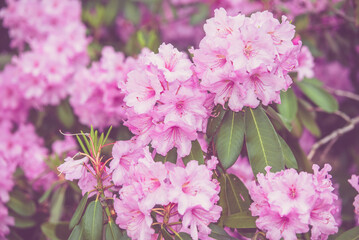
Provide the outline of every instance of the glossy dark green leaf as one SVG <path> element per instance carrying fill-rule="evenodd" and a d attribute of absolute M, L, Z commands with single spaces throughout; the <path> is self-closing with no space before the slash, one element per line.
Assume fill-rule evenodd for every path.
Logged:
<path fill-rule="evenodd" d="M 192 238 L 189 234 L 182 232 L 180 232 L 178 237 L 176 234 L 175 239 L 176 240 L 192 240 Z"/>
<path fill-rule="evenodd" d="M 72 231 L 68 239 L 69 240 L 83 240 L 84 236 L 83 235 L 83 229 L 82 225 L 76 225 Z"/>
<path fill-rule="evenodd" d="M 282 127 L 282 128 L 287 129 L 290 133 L 292 130 L 292 125 L 290 121 L 280 114 L 278 113 L 272 108 L 268 106 L 265 110 L 266 114 L 272 119 L 272 122 L 276 123 Z"/>
<path fill-rule="evenodd" d="M 239 156 L 243 145 L 244 137 L 244 116 L 243 112 L 239 112 L 227 111 L 220 127 L 216 136 L 215 143 L 218 156 L 219 160 L 224 168 L 226 169 L 230 167 L 235 163 Z"/>
<path fill-rule="evenodd" d="M 312 82 L 305 79 L 300 82 L 297 83 L 300 88 L 305 95 L 318 106 L 325 111 L 330 113 L 334 112 L 338 110 L 338 103 L 336 99 L 329 93 L 321 87 L 317 85 L 312 83 Z"/>
<path fill-rule="evenodd" d="M 123 234 L 121 238 L 119 239 L 122 240 L 131 240 L 130 236 L 129 238 L 126 231 L 123 231 Z"/>
<path fill-rule="evenodd" d="M 359 238 L 359 226 L 358 226 L 356 227 L 355 227 L 343 233 L 338 237 L 337 236 L 336 240 L 358 240 Z"/>
<path fill-rule="evenodd" d="M 69 129 L 70 128 L 74 125 L 75 119 L 72 109 L 70 105 L 67 101 L 63 101 L 57 108 L 57 114 L 59 119 L 64 126 Z"/>
<path fill-rule="evenodd" d="M 116 224 L 112 221 L 109 222 L 109 223 L 105 225 L 105 233 L 106 239 L 104 240 L 117 240 L 121 238 L 122 236 L 122 234 L 117 224 Z"/>
<path fill-rule="evenodd" d="M 288 145 L 281 136 L 278 135 L 281 146 L 282 151 L 284 159 L 285 165 L 287 168 L 291 168 L 298 169 L 298 165 L 294 155 L 292 151 Z"/>
<path fill-rule="evenodd" d="M 64 204 L 65 194 L 67 187 L 66 185 L 65 185 L 56 190 L 53 195 L 51 200 L 50 215 L 49 221 L 52 222 L 58 222 L 61 218 L 62 215 L 64 211 L 63 210 Z"/>
<path fill-rule="evenodd" d="M 87 204 L 88 196 L 88 191 L 82 198 L 70 221 L 69 228 L 71 229 L 76 225 L 78 224 L 81 219 L 83 213 L 86 205 Z"/>
<path fill-rule="evenodd" d="M 173 237 L 166 229 L 161 227 L 161 231 L 162 237 L 166 240 L 173 240 Z"/>
<path fill-rule="evenodd" d="M 270 121 L 265 113 L 261 107 L 257 107 L 259 108 L 253 109 L 247 108 L 245 115 L 245 124 L 246 144 L 249 158 L 250 162 L 254 175 L 260 172 L 265 172 L 265 166 L 272 166 L 271 171 L 276 172 L 284 169 L 284 161 L 278 137 Z"/>
<path fill-rule="evenodd" d="M 219 226 L 223 227 L 224 223 L 224 219 L 227 215 L 228 217 L 228 206 L 226 192 L 227 174 L 222 174 L 220 178 L 219 177 L 220 187 L 220 191 L 219 196 L 220 198 L 218 202 L 218 205 L 222 207 L 221 217 L 220 218 L 218 224 Z"/>
<path fill-rule="evenodd" d="M 291 89 L 289 89 L 285 92 L 281 92 L 280 96 L 281 98 L 281 104 L 278 104 L 277 107 L 280 114 L 290 121 L 291 121 L 295 118 L 298 108 L 298 104 L 296 96 L 293 90 Z"/>
<path fill-rule="evenodd" d="M 198 141 L 199 140 L 194 140 L 196 141 L 192 141 L 192 145 L 191 150 L 189 155 L 183 158 L 182 159 L 185 165 L 187 165 L 188 162 L 192 160 L 197 160 L 199 164 L 204 164 L 204 160 L 203 153 L 202 149 Z"/>
<path fill-rule="evenodd" d="M 87 207 L 87 208 L 83 217 L 82 223 L 84 238 L 87 240 L 97 240 L 101 239 L 102 235 L 103 225 L 103 210 L 101 204 L 99 200 L 97 200 L 90 202 L 90 203 Z"/>
<path fill-rule="evenodd" d="M 69 238 L 70 232 L 68 224 L 68 222 L 50 223 L 49 222 L 41 225 L 41 229 L 44 234 L 48 239 L 55 240 L 64 240 Z"/>
<path fill-rule="evenodd" d="M 214 136 L 223 119 L 226 112 L 223 108 L 222 105 L 218 104 L 213 110 L 212 114 L 212 118 L 211 116 L 208 121 L 206 133 L 208 137 L 210 137 Z"/>
<path fill-rule="evenodd" d="M 302 101 L 299 101 L 298 116 L 299 119 L 302 124 L 307 128 L 310 133 L 317 137 L 321 136 L 321 132 L 315 120 L 315 112 L 309 110 L 309 107 L 306 102 Z"/>
<path fill-rule="evenodd" d="M 11 209 L 16 213 L 20 215 L 20 216 L 29 217 L 35 214 L 36 210 L 36 206 L 34 202 L 30 199 L 25 196 L 21 191 L 15 190 L 10 193 L 10 200 L 7 202 L 7 206 Z"/>
<path fill-rule="evenodd" d="M 232 237 L 221 227 L 215 224 L 211 223 L 209 226 L 212 231 L 211 232 L 209 235 L 211 237 L 217 240 L 237 240 L 236 238 Z"/>
<path fill-rule="evenodd" d="M 224 221 L 224 225 L 231 228 L 256 228 L 256 226 L 255 222 L 257 218 L 252 216 L 250 211 L 245 211 L 247 212 L 241 212 L 233 214 L 230 215 L 226 217 Z"/>
<path fill-rule="evenodd" d="M 244 212 L 248 211 L 249 208 L 252 201 L 251 200 L 247 189 L 241 180 L 236 176 L 232 174 L 224 174 L 226 179 L 225 184 L 225 198 L 227 202 L 227 214 L 230 215 L 240 212 Z"/>
<path fill-rule="evenodd" d="M 172 148 L 167 154 L 166 156 L 162 156 L 162 155 L 157 153 L 155 156 L 154 161 L 157 162 L 163 162 L 163 163 L 167 162 L 176 163 L 177 161 L 177 148 Z"/>

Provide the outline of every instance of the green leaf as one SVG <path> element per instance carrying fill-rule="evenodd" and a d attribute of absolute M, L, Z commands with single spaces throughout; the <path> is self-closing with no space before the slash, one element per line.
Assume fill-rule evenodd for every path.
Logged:
<path fill-rule="evenodd" d="M 7 204 L 8 207 L 21 216 L 28 217 L 29 217 L 35 214 L 36 210 L 36 206 L 34 202 L 25 196 L 21 191 L 15 190 L 10 193 L 10 199 Z"/>
<path fill-rule="evenodd" d="M 101 204 L 99 200 L 95 200 L 90 203 L 87 208 L 83 217 L 83 222 L 84 238 L 87 240 L 97 240 L 101 239 L 102 235 L 103 225 L 103 210 Z"/>
<path fill-rule="evenodd" d="M 109 128 L 105 137 L 102 144 L 105 144 L 112 129 L 112 126 L 109 127 L 111 128 Z"/>
<path fill-rule="evenodd" d="M 229 110 L 226 114 L 218 131 L 215 141 L 216 149 L 219 160 L 224 168 L 226 169 L 230 167 L 235 163 L 239 156 L 243 145 L 244 137 L 244 128 L 245 130 L 244 121 L 244 116 L 243 112 L 234 112 Z"/>
<path fill-rule="evenodd" d="M 310 133 L 317 137 L 321 136 L 321 132 L 315 120 L 315 112 L 309 110 L 310 106 L 309 104 L 302 100 L 300 100 L 299 103 L 298 113 L 298 117 L 301 123 L 307 128 Z"/>
<path fill-rule="evenodd" d="M 190 19 L 190 21 L 191 25 L 195 25 L 200 23 L 203 22 L 204 22 L 205 18 L 206 20 L 209 14 L 209 8 L 207 4 L 198 4 L 198 9 L 197 13 L 192 15 Z"/>
<path fill-rule="evenodd" d="M 318 106 L 325 111 L 330 113 L 334 112 L 338 110 L 338 103 L 336 99 L 329 93 L 321 87 L 314 84 L 306 79 L 304 79 L 300 82 L 297 82 L 297 84 L 304 94 L 312 101 Z"/>
<path fill-rule="evenodd" d="M 106 240 L 117 240 L 121 238 L 123 236 L 118 226 L 112 221 L 109 222 L 109 223 L 105 225 L 105 228 Z"/>
<path fill-rule="evenodd" d="M 57 114 L 59 119 L 64 126 L 69 129 L 70 128 L 74 125 L 75 121 L 75 118 L 72 109 L 70 105 L 67 101 L 63 101 L 57 108 Z"/>
<path fill-rule="evenodd" d="M 155 156 L 154 161 L 157 162 L 163 162 L 163 163 L 167 162 L 176 163 L 177 161 L 177 148 L 172 148 L 167 154 L 166 156 L 162 156 L 161 154 L 157 153 Z"/>
<path fill-rule="evenodd" d="M 58 223 L 45 223 L 41 225 L 41 229 L 44 234 L 48 239 L 55 240 L 61 240 L 68 239 L 70 233 L 68 225 L 68 222 L 62 222 Z"/>
<path fill-rule="evenodd" d="M 70 236 L 69 236 L 68 240 L 83 240 L 83 227 L 81 225 L 77 225 L 72 231 Z"/>
<path fill-rule="evenodd" d="M 236 213 L 243 212 L 247 212 L 249 208 L 252 201 L 251 201 L 248 190 L 247 189 L 240 179 L 236 176 L 232 174 L 228 175 L 229 174 L 224 174 L 225 179 L 226 177 L 225 184 L 225 198 L 227 202 L 227 212 L 228 216 Z"/>
<path fill-rule="evenodd" d="M 256 228 L 255 220 L 258 218 L 251 216 L 251 212 L 247 211 L 245 212 L 241 212 L 233 214 L 230 215 L 226 217 L 224 221 L 224 225 L 231 228 Z"/>
<path fill-rule="evenodd" d="M 359 226 L 358 226 L 356 227 L 355 227 L 343 233 L 338 237 L 337 236 L 336 240 L 358 240 L 359 238 Z"/>
<path fill-rule="evenodd" d="M 208 137 L 210 137 L 214 136 L 223 119 L 226 112 L 223 108 L 222 105 L 218 104 L 213 110 L 212 114 L 212 118 L 211 116 L 208 121 L 207 128 L 206 132 Z"/>
<path fill-rule="evenodd" d="M 134 3 L 132 3 L 129 1 L 127 1 L 125 5 L 124 11 L 123 11 L 125 15 L 125 18 L 130 21 L 134 24 L 139 24 L 141 18 L 141 14 L 138 7 L 136 7 Z"/>
<path fill-rule="evenodd" d="M 56 190 L 53 195 L 51 201 L 50 215 L 49 222 L 58 222 L 61 218 L 63 211 L 64 204 L 65 194 L 67 187 L 67 185 L 65 185 Z"/>
<path fill-rule="evenodd" d="M 292 151 L 288 145 L 281 136 L 278 135 L 282 151 L 284 159 L 285 164 L 287 168 L 291 168 L 298 169 L 298 165 L 294 155 L 292 152 Z"/>
<path fill-rule="evenodd" d="M 78 224 L 81 218 L 85 208 L 88 198 L 88 191 L 82 198 L 75 212 L 70 221 L 69 226 L 70 229 L 74 228 L 74 226 Z"/>
<path fill-rule="evenodd" d="M 199 164 L 204 164 L 204 160 L 203 153 L 202 149 L 198 141 L 199 140 L 194 140 L 196 141 L 192 141 L 192 145 L 191 149 L 190 154 L 182 159 L 184 164 L 187 165 L 188 162 L 192 160 L 197 160 Z"/>
<path fill-rule="evenodd" d="M 85 154 L 90 155 L 84 145 L 81 139 L 77 134 L 76 137 L 84 153 L 87 153 Z"/>
<path fill-rule="evenodd" d="M 17 228 L 24 229 L 33 227 L 38 223 L 33 219 L 20 216 L 15 216 L 17 215 L 9 214 L 13 216 L 15 221 L 15 225 L 13 225 Z"/>
<path fill-rule="evenodd" d="M 278 137 L 270 121 L 265 113 L 261 107 L 255 109 L 247 108 L 245 115 L 245 124 L 246 144 L 249 158 L 253 172 L 255 176 L 260 172 L 265 172 L 265 166 L 272 166 L 271 170 L 274 172 L 284 169 L 284 162 L 282 153 Z"/>
<path fill-rule="evenodd" d="M 106 6 L 105 9 L 106 14 L 104 16 L 104 23 L 107 25 L 111 25 L 114 21 L 116 18 L 120 6 L 120 2 L 122 1 L 114 0 L 110 0 Z"/>
<path fill-rule="evenodd" d="M 46 192 L 42 195 L 38 201 L 40 204 L 47 200 L 54 188 L 59 185 L 65 182 L 63 180 L 59 180 L 59 181 L 54 182 Z"/>
<path fill-rule="evenodd" d="M 176 234 L 175 239 L 176 240 L 192 240 L 192 238 L 189 234 L 182 232 L 180 232 L 178 237 Z"/>
<path fill-rule="evenodd" d="M 292 125 L 290 121 L 280 114 L 276 112 L 273 108 L 268 106 L 265 110 L 266 114 L 273 120 L 276 122 L 282 127 L 286 129 L 290 132 L 292 131 Z"/>
<path fill-rule="evenodd" d="M 171 234 L 163 227 L 161 227 L 161 233 L 164 239 L 167 240 L 173 240 L 173 238 Z"/>
<path fill-rule="evenodd" d="M 289 89 L 285 92 L 281 92 L 280 96 L 281 98 L 281 104 L 278 104 L 277 107 L 280 114 L 290 121 L 292 121 L 296 116 L 296 115 L 298 108 L 298 104 L 296 96 L 293 90 L 291 89 Z"/>
<path fill-rule="evenodd" d="M 208 236 L 218 240 L 237 240 L 237 238 L 232 237 L 221 227 L 215 224 L 211 223 L 209 226 L 211 230 L 212 230 L 210 235 Z"/>
<path fill-rule="evenodd" d="M 218 224 L 219 226 L 223 227 L 225 217 L 228 216 L 228 208 L 227 201 L 226 190 L 227 174 L 222 174 L 220 178 L 219 179 L 220 185 L 220 189 L 218 205 L 222 207 L 221 217 L 220 218 Z"/>

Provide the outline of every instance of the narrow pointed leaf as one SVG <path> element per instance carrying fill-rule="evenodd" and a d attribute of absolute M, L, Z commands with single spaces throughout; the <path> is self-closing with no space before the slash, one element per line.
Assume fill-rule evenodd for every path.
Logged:
<path fill-rule="evenodd" d="M 288 145 L 281 136 L 278 135 L 281 146 L 282 151 L 284 159 L 285 165 L 287 168 L 291 168 L 298 169 L 298 165 L 294 155 L 292 152 L 292 151 Z"/>
<path fill-rule="evenodd" d="M 214 109 L 212 115 L 213 115 L 208 121 L 206 133 L 208 137 L 210 137 L 214 136 L 217 130 L 221 123 L 226 112 L 223 108 L 222 105 L 218 104 Z"/>
<path fill-rule="evenodd" d="M 298 116 L 299 119 L 302 124 L 307 128 L 310 133 L 317 137 L 321 136 L 321 132 L 315 120 L 315 113 L 309 111 L 309 107 L 306 102 L 302 101 L 299 101 Z"/>
<path fill-rule="evenodd" d="M 87 208 L 83 217 L 83 222 L 82 224 L 84 232 L 84 236 L 85 240 L 97 240 L 101 239 L 102 235 L 103 225 L 103 212 L 101 204 L 99 200 L 95 200 L 90 203 L 87 207 Z"/>
<path fill-rule="evenodd" d="M 300 82 L 297 83 L 297 84 L 304 94 L 312 101 L 318 106 L 325 111 L 330 113 L 334 112 L 338 110 L 338 103 L 336 99 L 329 93 L 321 87 L 316 84 L 314 84 L 310 81 L 309 81 L 305 79 Z"/>
<path fill-rule="evenodd" d="M 293 90 L 291 89 L 289 89 L 285 92 L 281 92 L 280 96 L 281 98 L 281 104 L 279 104 L 277 105 L 279 113 L 283 116 L 290 121 L 291 121 L 295 118 L 298 108 L 298 104 L 296 96 Z"/>
<path fill-rule="evenodd" d="M 231 228 L 256 228 L 256 226 L 255 222 L 257 218 L 252 216 L 250 211 L 245 211 L 247 212 L 241 212 L 230 215 L 226 217 L 224 221 L 224 225 Z"/>
<path fill-rule="evenodd" d="M 103 144 L 105 144 L 107 140 L 112 129 L 112 126 L 110 126 L 109 130 L 108 130 L 103 142 Z"/>
<path fill-rule="evenodd" d="M 91 146 L 89 141 L 88 141 L 87 137 L 83 132 L 82 130 L 81 132 L 82 136 L 85 141 L 87 148 L 87 149 L 91 150 L 92 148 L 92 146 Z"/>
<path fill-rule="evenodd" d="M 226 169 L 230 167 L 235 163 L 239 156 L 243 145 L 244 137 L 244 116 L 243 112 L 238 112 L 228 111 L 225 116 L 219 129 L 215 139 L 216 149 L 218 156 L 219 160 L 224 168 Z"/>
<path fill-rule="evenodd" d="M 112 221 L 110 221 L 107 225 L 106 223 L 105 230 L 106 240 L 117 240 L 121 238 L 122 236 L 122 234 L 118 226 Z"/>
<path fill-rule="evenodd" d="M 71 229 L 76 225 L 78 224 L 81 219 L 83 213 L 88 199 L 88 191 L 82 198 L 70 221 L 69 226 L 70 230 Z"/>
<path fill-rule="evenodd" d="M 69 240 L 83 240 L 83 227 L 80 225 L 76 225 L 74 229 L 72 231 L 68 239 Z"/>
<path fill-rule="evenodd" d="M 46 192 L 42 195 L 38 201 L 40 204 L 47 200 L 54 188 L 60 184 L 64 183 L 65 182 L 61 180 L 59 181 L 54 182 Z"/>
<path fill-rule="evenodd" d="M 177 148 L 172 148 L 167 154 L 166 156 L 162 156 L 162 155 L 157 153 L 155 156 L 154 161 L 157 162 L 164 162 L 162 163 L 169 162 L 176 163 L 177 161 Z"/>
<path fill-rule="evenodd" d="M 252 202 L 250 198 L 249 193 L 247 189 L 241 180 L 236 176 L 232 174 L 224 174 L 225 179 L 226 177 L 225 186 L 225 197 L 227 201 L 227 215 L 231 215 L 236 213 L 249 211 L 248 210 Z"/>
<path fill-rule="evenodd" d="M 89 156 L 89 154 L 82 141 L 78 135 L 76 135 L 78 141 L 84 153 L 88 154 Z"/>
<path fill-rule="evenodd" d="M 335 239 L 338 240 L 358 240 L 359 238 L 359 226 L 358 226 L 356 227 L 355 227 L 343 233 Z"/>
<path fill-rule="evenodd" d="M 218 224 L 219 226 L 223 227 L 225 217 L 228 216 L 228 209 L 226 191 L 226 185 L 227 179 L 226 174 L 222 174 L 220 178 L 219 179 L 220 185 L 220 189 L 218 205 L 222 207 L 221 217 L 220 218 Z"/>
<path fill-rule="evenodd" d="M 34 219 L 30 218 L 27 218 L 19 216 L 14 216 L 15 224 L 13 225 L 17 228 L 24 229 L 34 227 L 37 223 Z"/>
<path fill-rule="evenodd" d="M 265 166 L 271 166 L 273 172 L 279 171 L 284 169 L 284 162 L 282 153 L 278 137 L 270 121 L 265 113 L 261 107 L 255 109 L 247 108 L 245 115 L 245 122 L 246 144 L 249 158 L 254 175 L 257 175 L 258 172 L 265 172 Z"/>
<path fill-rule="evenodd" d="M 192 160 L 197 160 L 199 164 L 204 164 L 204 160 L 203 153 L 202 149 L 198 141 L 199 140 L 194 140 L 196 141 L 192 141 L 192 145 L 191 149 L 190 154 L 182 159 L 185 165 L 187 165 L 188 162 Z"/>

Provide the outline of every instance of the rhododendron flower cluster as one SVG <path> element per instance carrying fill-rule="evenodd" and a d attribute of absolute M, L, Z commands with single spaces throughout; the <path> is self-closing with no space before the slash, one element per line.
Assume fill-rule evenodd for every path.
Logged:
<path fill-rule="evenodd" d="M 287 72 L 294 70 L 298 63 L 297 58 L 300 48 L 301 43 L 295 46 L 292 42 L 295 33 L 293 25 L 283 16 L 281 23 L 273 17 L 272 13 L 266 11 L 253 14 L 248 18 L 241 14 L 234 16 L 228 16 L 225 10 L 222 8 L 215 10 L 215 16 L 207 21 L 204 27 L 206 35 L 200 43 L 199 49 L 192 50 L 194 62 L 196 66 L 195 70 L 201 80 L 201 86 L 205 89 L 215 94 L 214 104 L 220 104 L 224 106 L 227 101 L 230 109 L 234 111 L 240 111 L 245 105 L 254 108 L 258 106 L 261 101 L 263 105 L 267 105 L 273 102 L 280 103 L 280 91 L 285 90 L 291 85 L 292 81 Z"/>
<path fill-rule="evenodd" d="M 266 175 L 260 173 L 257 175 L 258 185 L 254 182 L 250 185 L 249 190 L 253 202 L 250 208 L 253 216 L 260 216 L 256 221 L 257 227 L 265 231 L 268 239 L 297 239 L 296 234 L 308 232 L 311 225 L 311 239 L 327 239 L 328 235 L 338 232 L 338 224 L 333 216 L 338 210 L 334 203 L 338 197 L 333 192 L 334 189 L 331 182 L 331 176 L 328 172 L 332 169 L 330 165 L 326 163 L 322 170 L 319 170 L 319 166 L 314 164 L 313 169 L 314 173 L 298 172 L 293 169 L 282 170 L 281 172 L 274 173 L 270 172 L 270 167 L 266 168 Z"/>
<path fill-rule="evenodd" d="M 206 238 L 211 231 L 208 226 L 210 222 L 215 222 L 219 219 L 222 208 L 216 205 L 219 198 L 219 183 L 212 179 L 212 172 L 204 165 L 198 165 L 198 162 L 194 160 L 189 162 L 186 167 L 177 165 L 170 163 L 154 162 L 148 148 L 141 148 L 133 142 L 129 141 L 118 141 L 113 148 L 113 159 L 111 163 L 112 180 L 117 185 L 122 187 L 119 193 L 119 198 L 115 199 L 114 205 L 117 216 L 116 223 L 122 228 L 127 230 L 127 234 L 133 239 L 151 239 L 156 235 L 154 229 L 150 227 L 162 224 L 171 232 L 171 228 L 175 228 L 178 231 L 189 233 L 193 239 Z M 151 216 L 151 212 L 156 214 L 155 221 Z"/>
<path fill-rule="evenodd" d="M 84 68 L 78 71 L 74 79 L 74 83 L 72 87 L 70 102 L 81 123 L 88 125 L 92 125 L 97 128 L 103 128 L 107 126 L 118 126 L 125 115 L 126 106 L 123 101 L 124 96 L 124 92 L 118 87 L 117 82 L 122 81 L 125 79 L 127 72 L 128 64 L 125 63 L 125 56 L 121 53 L 116 53 L 112 47 L 105 47 L 102 51 L 102 59 L 98 62 L 93 62 L 91 68 Z"/>
<path fill-rule="evenodd" d="M 61 33 L 67 26 L 79 23 L 79 19 L 81 18 L 81 5 L 79 1 L 75 0 L 10 0 L 6 0 L 7 8 L 3 8 L 0 12 L 0 16 L 3 20 L 3 25 L 9 29 L 9 34 L 12 40 L 11 45 L 14 47 L 18 47 L 22 48 L 24 44 L 34 41 L 43 41 L 50 35 Z"/>
<path fill-rule="evenodd" d="M 359 193 L 359 177 L 356 175 L 352 175 L 350 179 L 348 181 L 355 190 Z M 354 200 L 353 205 L 355 209 L 356 219 L 357 222 L 359 222 L 359 194 L 357 194 Z"/>
<path fill-rule="evenodd" d="M 198 79 L 192 70 L 192 64 L 185 54 L 179 51 L 170 44 L 162 44 L 159 49 L 159 53 L 145 52 L 139 56 L 136 68 L 127 74 L 127 83 L 119 82 L 120 86 L 124 85 L 126 93 L 124 100 L 127 106 L 131 107 L 128 111 L 128 120 L 124 123 L 137 137 L 139 144 L 144 145 L 149 143 L 162 155 L 166 155 L 168 151 L 176 146 L 179 157 L 183 157 L 189 154 L 191 147 L 191 141 L 195 140 L 198 136 L 197 131 L 204 131 L 206 127 L 206 121 L 209 117 L 210 109 L 206 103 L 208 94 L 200 88 Z"/>
<path fill-rule="evenodd" d="M 304 79 L 305 77 L 308 78 L 313 78 L 314 76 L 314 59 L 308 47 L 307 46 L 303 46 L 301 49 L 300 53 L 298 55 L 298 66 L 295 71 L 298 73 L 297 78 L 300 81 Z"/>
<path fill-rule="evenodd" d="M 13 45 L 21 47 L 25 42 L 29 44 L 31 51 L 21 52 L 18 57 L 11 59 L 15 69 L 11 82 L 18 84 L 20 92 L 25 100 L 30 102 L 33 107 L 39 107 L 50 104 L 54 105 L 57 104 L 68 95 L 73 75 L 79 67 L 82 67 L 88 63 L 87 47 L 88 41 L 85 27 L 81 22 L 81 7 L 78 1 L 72 0 L 61 1 L 55 0 L 48 1 L 43 0 L 33 1 L 24 0 L 18 1 L 9 0 L 7 8 L 2 9 L 0 15 L 4 20 L 4 25 L 9 28 L 10 34 L 13 39 Z"/>

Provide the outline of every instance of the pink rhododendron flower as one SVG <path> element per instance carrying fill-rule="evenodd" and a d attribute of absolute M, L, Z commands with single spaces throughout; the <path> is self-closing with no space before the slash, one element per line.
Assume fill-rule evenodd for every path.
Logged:
<path fill-rule="evenodd" d="M 71 95 L 70 102 L 81 123 L 100 128 L 111 126 L 118 126 L 125 117 L 126 106 L 125 105 L 123 99 L 125 95 L 121 88 L 118 86 L 118 82 L 123 82 L 127 73 L 127 66 L 124 55 L 119 52 L 115 52 L 112 47 L 104 47 L 102 51 L 102 58 L 97 62 L 93 62 L 90 69 L 84 68 L 78 71 L 74 78 L 74 83 L 71 90 Z"/>
<path fill-rule="evenodd" d="M 75 179 L 80 179 L 86 170 L 86 169 L 84 165 L 85 164 L 90 160 L 86 157 L 84 157 L 78 160 L 75 160 L 71 157 L 67 157 L 66 159 L 65 157 L 65 162 L 58 167 L 58 171 L 61 173 L 65 174 L 65 179 L 72 181 Z"/>
<path fill-rule="evenodd" d="M 207 90 L 216 94 L 214 103 L 224 105 L 228 101 L 229 108 L 234 111 L 240 111 L 245 105 L 254 108 L 258 106 L 261 101 L 263 105 L 267 105 L 273 102 L 280 103 L 280 91 L 285 90 L 289 87 L 292 81 L 287 73 L 294 69 L 298 63 L 297 58 L 299 47 L 293 44 L 292 40 L 294 36 L 294 27 L 284 16 L 281 22 L 274 18 L 272 13 L 266 11 L 253 14 L 249 17 L 239 14 L 233 17 L 228 15 L 225 9 L 215 9 L 215 16 L 207 21 L 204 27 L 206 35 L 200 43 L 199 49 L 192 49 L 194 63 L 196 72 L 201 80 L 201 85 Z"/>
<path fill-rule="evenodd" d="M 336 233 L 338 230 L 338 224 L 335 220 L 334 215 L 337 209 L 334 203 L 338 198 L 333 192 L 334 189 L 330 180 L 331 176 L 327 173 L 331 170 L 330 164 L 326 164 L 323 169 L 319 171 L 319 166 L 314 164 L 313 167 L 314 174 L 303 172 L 298 173 L 293 169 L 282 170 L 281 172 L 273 173 L 270 172 L 270 167 L 266 167 L 267 175 L 260 173 L 257 175 L 258 185 L 253 181 L 249 187 L 249 192 L 254 202 L 250 205 L 251 215 L 260 217 L 256 221 L 256 226 L 265 231 L 268 239 L 296 239 L 296 234 L 308 232 L 311 225 L 312 239 L 327 239 L 329 235 Z"/>
<path fill-rule="evenodd" d="M 10 233 L 10 231 L 9 226 L 13 226 L 15 223 L 14 218 L 8 215 L 8 211 L 6 206 L 1 202 L 0 203 L 0 238 L 1 240 L 5 240 L 7 239 L 6 235 Z"/>
<path fill-rule="evenodd" d="M 298 65 L 295 71 L 298 73 L 298 80 L 300 81 L 304 79 L 305 78 L 313 78 L 314 76 L 314 70 L 313 72 L 314 64 L 314 59 L 308 47 L 306 46 L 302 46 L 300 53 L 298 55 Z"/>
<path fill-rule="evenodd" d="M 350 179 L 348 181 L 355 190 L 359 193 L 359 176 L 356 175 L 352 175 Z M 358 222 L 359 218 L 359 195 L 358 193 L 354 200 L 353 205 L 355 209 L 356 219 Z"/>

